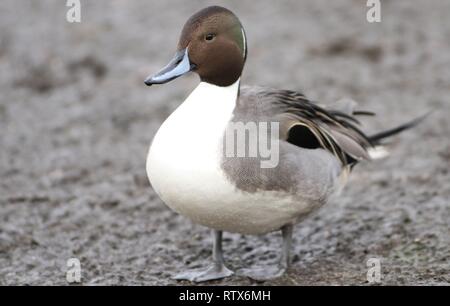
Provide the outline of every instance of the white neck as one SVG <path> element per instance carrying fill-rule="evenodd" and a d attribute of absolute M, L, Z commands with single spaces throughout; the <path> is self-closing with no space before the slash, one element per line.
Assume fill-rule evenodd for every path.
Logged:
<path fill-rule="evenodd" d="M 206 145 L 211 150 L 216 149 L 213 143 L 218 145 L 228 123 L 232 116 L 236 103 L 239 87 L 239 79 L 233 84 L 226 87 L 222 87 L 204 82 L 201 82 L 181 105 L 169 116 L 163 124 L 155 137 L 153 145 L 160 144 L 168 144 L 173 150 L 175 146 L 182 150 L 195 147 L 204 151 Z M 198 152 L 195 154 L 202 154 Z"/>
<path fill-rule="evenodd" d="M 205 82 L 201 82 L 194 90 L 184 103 L 195 100 L 194 103 L 200 103 L 204 105 L 208 110 L 212 106 L 213 109 L 220 105 L 216 104 L 223 103 L 228 104 L 232 103 L 234 107 L 236 102 L 240 82 L 239 78 L 234 84 L 227 86 L 223 87 L 215 85 Z"/>
<path fill-rule="evenodd" d="M 177 117 L 175 118 L 169 118 L 168 120 L 174 119 L 178 122 L 189 122 L 189 125 L 184 127 L 186 129 L 198 129 L 197 132 L 202 133 L 201 129 L 224 128 L 228 122 L 236 105 L 240 80 L 237 80 L 234 84 L 224 87 L 219 86 L 204 82 L 201 82 L 188 97 L 171 116 Z"/>

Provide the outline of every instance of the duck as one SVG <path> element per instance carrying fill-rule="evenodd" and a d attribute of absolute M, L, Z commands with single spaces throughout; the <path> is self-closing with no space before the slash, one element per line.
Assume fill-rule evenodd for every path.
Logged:
<path fill-rule="evenodd" d="M 175 275 L 173 279 L 200 282 L 229 277 L 235 273 L 225 265 L 222 244 L 223 232 L 238 233 L 245 235 L 260 235 L 275 231 L 281 231 L 283 241 L 279 263 L 273 266 L 239 270 L 238 274 L 262 281 L 282 276 L 290 268 L 293 227 L 329 202 L 330 198 L 341 191 L 349 175 L 358 163 L 371 160 L 374 156 L 384 152 L 383 140 L 417 125 L 423 116 L 392 129 L 369 135 L 360 130 L 360 117 L 375 115 L 371 112 L 358 110 L 354 102 L 345 100 L 328 107 L 311 101 L 298 91 L 258 86 L 241 86 L 241 77 L 248 53 L 246 32 L 237 16 L 225 7 L 211 6 L 198 11 L 188 19 L 183 28 L 174 57 L 163 69 L 145 79 L 145 85 L 164 84 L 190 72 L 198 74 L 201 82 L 162 124 L 152 140 L 146 162 L 146 172 L 154 191 L 169 208 L 196 223 L 211 229 L 213 237 L 212 262 L 204 268 L 184 271 Z"/>

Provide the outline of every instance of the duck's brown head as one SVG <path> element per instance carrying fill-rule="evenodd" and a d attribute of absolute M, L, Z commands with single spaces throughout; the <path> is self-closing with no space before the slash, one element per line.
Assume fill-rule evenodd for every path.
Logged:
<path fill-rule="evenodd" d="M 233 84 L 240 78 L 245 62 L 247 54 L 247 49 L 245 33 L 239 20 L 230 10 L 217 6 L 212 6 L 204 9 L 193 15 L 186 23 L 183 28 L 175 57 L 170 61 L 168 65 L 154 75 L 149 77 L 145 80 L 145 84 L 149 85 L 166 83 L 190 71 L 196 72 L 202 81 L 219 86 L 228 86 Z"/>

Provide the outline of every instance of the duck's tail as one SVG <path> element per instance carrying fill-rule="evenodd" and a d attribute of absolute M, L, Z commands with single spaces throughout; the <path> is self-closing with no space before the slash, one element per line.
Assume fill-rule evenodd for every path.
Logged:
<path fill-rule="evenodd" d="M 385 157 L 389 154 L 385 146 L 382 145 L 382 140 L 390 137 L 412 128 L 416 126 L 424 120 L 431 112 L 426 113 L 426 114 L 406 123 L 391 129 L 380 132 L 369 136 L 368 138 L 374 146 L 372 149 L 369 149 L 369 154 L 371 158 L 376 159 Z"/>

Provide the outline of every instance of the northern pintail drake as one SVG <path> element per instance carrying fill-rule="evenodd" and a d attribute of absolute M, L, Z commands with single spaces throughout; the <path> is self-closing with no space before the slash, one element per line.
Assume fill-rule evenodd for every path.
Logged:
<path fill-rule="evenodd" d="M 239 20 L 230 10 L 212 5 L 193 15 L 184 26 L 175 56 L 162 70 L 145 80 L 145 84 L 149 85 L 166 83 L 191 71 L 199 75 L 201 82 L 182 104 L 165 120 L 154 137 L 147 158 L 147 175 L 154 189 L 168 207 L 197 223 L 213 229 L 213 264 L 204 269 L 184 272 L 174 277 L 197 282 L 228 277 L 234 273 L 225 266 L 222 251 L 222 231 L 246 234 L 261 234 L 281 230 L 284 243 L 280 262 L 277 267 L 252 270 L 243 270 L 242 274 L 258 280 L 281 276 L 289 266 L 289 255 L 293 226 L 326 203 L 330 196 L 342 187 L 346 176 L 359 161 L 371 159 L 371 152 L 381 152 L 373 149 L 380 147 L 382 139 L 414 126 L 420 120 L 416 120 L 393 129 L 369 136 L 360 130 L 357 117 L 373 113 L 355 110 L 354 103 L 344 101 L 332 107 L 323 107 L 310 101 L 299 92 L 261 87 L 250 87 L 240 86 L 240 79 L 247 56 L 247 37 Z"/>

